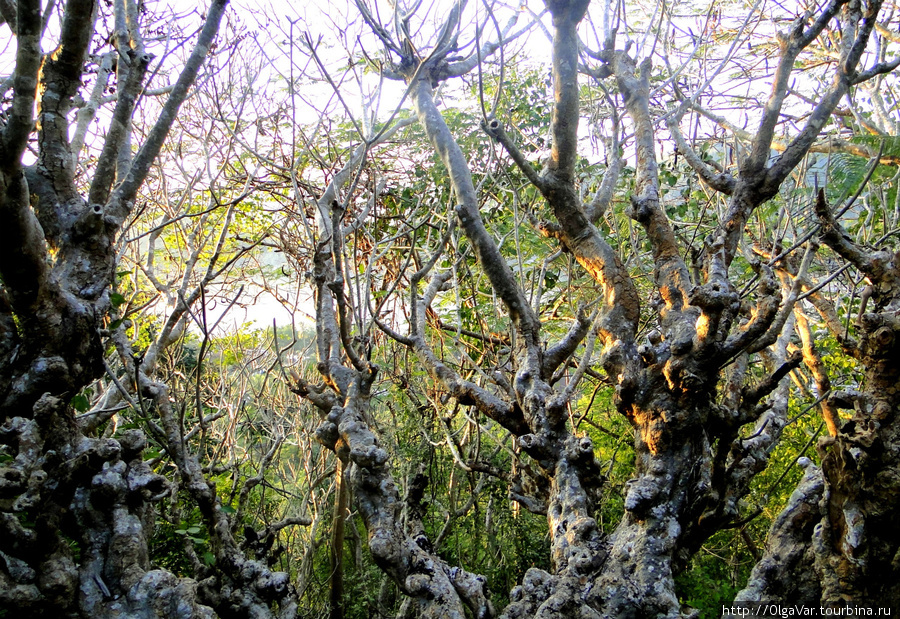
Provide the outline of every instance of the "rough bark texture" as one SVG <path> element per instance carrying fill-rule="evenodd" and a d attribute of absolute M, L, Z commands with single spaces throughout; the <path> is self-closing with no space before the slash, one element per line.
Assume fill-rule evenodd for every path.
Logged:
<path fill-rule="evenodd" d="M 787 374 L 804 361 L 822 374 L 803 313 L 794 314 L 814 247 L 794 273 L 780 272 L 781 283 L 767 265 L 754 264 L 759 280 L 751 302 L 742 300 L 729 275 L 750 215 L 776 192 L 808 151 L 851 83 L 867 73 L 857 68 L 880 9 L 878 1 L 862 6 L 837 0 L 795 20 L 778 38 L 780 55 L 769 98 L 737 175 L 712 172 L 681 135 L 676 113 L 669 123 L 676 144 L 706 183 L 729 196 L 728 206 L 705 243 L 694 279 L 661 203 L 655 125 L 650 105 L 651 61 L 640 62 L 616 45 L 614 31 L 599 52 L 588 52 L 602 64 L 589 72 L 599 79 L 614 78 L 621 104 L 634 131 L 635 179 L 628 214 L 641 226 L 651 248 L 656 292 L 651 330 L 645 342 L 636 341 L 642 307 L 632 277 L 595 225 L 598 210 L 608 203 L 606 180 L 591 205 L 580 202 L 575 176 L 578 143 L 580 46 L 577 29 L 588 7 L 583 0 L 547 0 L 552 19 L 554 106 L 550 121 L 551 151 L 543 171 L 537 172 L 496 117 L 481 124 L 547 201 L 554 220 L 537 223 L 542 234 L 559 240 L 603 291 L 593 325 L 581 316 L 561 342 L 546 342 L 540 322 L 483 219 L 468 163 L 433 99 L 433 85 L 450 75 L 444 47 L 425 57 L 365 16 L 385 46 L 403 57 L 392 69 L 409 84 L 409 96 L 429 143 L 444 165 L 454 192 L 457 220 L 495 294 L 508 312 L 515 335 L 514 367 L 493 392 L 465 380 L 440 361 L 427 344 L 425 314 L 451 275 L 434 267 L 444 245 L 410 278 L 412 294 L 407 334 L 381 325 L 392 338 L 409 347 L 456 403 L 474 406 L 512 433 L 519 448 L 535 462 L 545 490 L 530 497 L 519 485 L 511 495 L 533 510 L 545 507 L 550 531 L 552 573 L 531 568 L 513 592 L 502 617 L 680 617 L 682 613 L 673 578 L 712 534 L 738 521 L 740 502 L 764 467 L 788 420 Z M 868 600 L 888 593 L 897 546 L 894 532 L 881 519 L 894 509 L 896 452 L 892 416 L 896 410 L 897 370 L 884 365 L 893 357 L 897 318 L 885 288 L 876 313 L 867 314 L 860 354 L 873 390 L 853 422 L 840 431 L 819 469 L 811 465 L 785 511 L 773 526 L 766 555 L 741 599 Z M 396 503 L 396 491 L 385 483 L 386 457 L 365 424 L 365 395 L 374 374 L 349 347 L 344 331 L 340 296 L 328 298 L 340 285 L 340 266 L 319 282 L 319 321 L 320 353 L 324 376 L 336 377 L 334 350 L 342 345 L 355 377 L 332 385 L 337 395 L 326 396 L 321 387 L 299 389 L 328 415 L 323 436 L 355 466 L 358 506 L 369 525 L 370 543 L 385 568 L 425 612 L 459 613 L 459 601 L 438 578 L 448 570 L 433 558 L 411 587 L 403 537 L 382 507 Z M 604 536 L 592 516 L 603 485 L 590 440 L 577 434 L 564 415 L 575 385 L 558 385 L 555 369 L 583 343 L 589 352 L 595 337 L 602 345 L 601 365 L 614 388 L 616 409 L 634 426 L 636 467 L 625 496 L 625 516 L 614 532 Z M 832 85 L 779 156 L 769 157 L 798 56 L 839 16 L 842 23 L 840 53 Z M 893 254 L 866 261 L 827 237 L 823 240 L 861 268 L 893 270 Z M 765 358 L 766 376 L 751 380 L 747 363 L 752 354 Z M 787 567 L 816 565 L 816 575 L 787 581 Z M 338 226 L 320 232 L 321 256 L 327 256 Z M 803 353 L 790 351 L 798 324 Z M 819 498 L 828 517 L 816 527 Z M 613 183 L 620 166 L 609 166 Z M 834 408 L 822 407 L 834 423 Z M 488 607 L 467 602 L 482 614 Z"/>
<path fill-rule="evenodd" d="M 90 0 L 72 0 L 65 5 L 57 44 L 46 41 L 44 47 L 57 49 L 41 64 L 41 6 L 37 1 L 18 1 L 15 23 L 17 49 L 12 103 L 3 111 L 7 119 L 0 132 L 0 222 L 9 237 L 0 248 L 0 442 L 11 459 L 0 468 L 0 607 L 22 617 L 184 617 L 293 616 L 296 612 L 287 575 L 271 572 L 263 563 L 247 559 L 232 538 L 229 523 L 193 456 L 184 451 L 182 430 L 171 407 L 167 389 L 149 377 L 154 361 L 138 368 L 132 351 L 123 350 L 122 331 L 104 329 L 116 269 L 117 235 L 217 35 L 227 0 L 212 2 L 205 23 L 159 119 L 131 162 L 131 117 L 143 88 L 150 57 L 143 51 L 137 5 L 127 0 L 115 2 L 117 48 L 109 55 L 118 62 L 118 95 L 105 143 L 85 198 L 76 184 L 75 169 L 89 116 L 80 115 L 74 146 L 69 140 L 71 113 L 86 67 L 86 51 L 95 39 L 96 4 Z M 69 400 L 104 371 L 104 349 L 113 344 L 124 354 L 131 392 L 119 383 L 122 398 L 147 406 L 153 419 L 149 424 L 175 461 L 181 476 L 180 485 L 192 495 L 204 516 L 217 560 L 202 583 L 151 567 L 147 544 L 155 523 L 155 504 L 173 491 L 172 482 L 153 472 L 141 456 L 148 442 L 143 432 L 128 431 L 118 440 L 95 436 L 98 423 L 77 423 Z M 23 154 L 30 141 L 39 153 L 35 164 L 24 167 Z M 103 62 L 100 78 L 105 80 L 112 64 Z M 94 92 L 98 101 L 103 85 Z"/>
<path fill-rule="evenodd" d="M 821 470 L 809 463 L 802 480 L 789 499 L 788 503 L 773 523 L 767 537 L 767 544 L 763 558 L 756 564 L 745 587 L 735 598 L 735 602 L 768 602 L 781 603 L 789 600 L 793 603 L 817 606 L 821 600 L 821 589 L 814 569 L 815 553 L 810 542 L 814 529 L 821 519 L 819 504 L 823 495 L 824 485 Z"/>
<path fill-rule="evenodd" d="M 844 344 L 860 363 L 865 373 L 864 389 L 852 394 L 834 394 L 828 399 L 832 407 L 853 408 L 853 417 L 838 429 L 836 435 L 820 439 L 818 448 L 822 458 L 821 472 L 811 467 L 788 506 L 773 526 L 768 550 L 739 600 L 767 600 L 777 598 L 787 591 L 797 598 L 830 604 L 850 603 L 896 606 L 900 601 L 898 558 L 900 539 L 893 521 L 900 506 L 900 439 L 896 417 L 900 400 L 900 369 L 897 364 L 900 299 L 900 272 L 897 254 L 891 250 L 871 251 L 856 245 L 836 221 L 821 191 L 815 208 L 822 225 L 821 241 L 857 268 L 871 280 L 874 311 L 864 313 L 857 324 L 858 342 Z M 796 563 L 808 577 L 798 580 L 785 564 Z"/>
<path fill-rule="evenodd" d="M 541 172 L 532 166 L 496 117 L 482 124 L 546 201 L 549 221 L 535 222 L 539 233 L 556 240 L 596 285 L 597 298 L 578 312 L 567 335 L 549 336 L 487 220 L 468 160 L 434 99 L 437 83 L 472 69 L 502 45 L 511 25 L 467 57 L 457 55 L 463 1 L 454 4 L 427 55 L 413 47 L 408 17 L 396 5 L 393 36 L 359 0 L 362 17 L 398 63 L 384 62 L 382 74 L 404 80 L 416 120 L 444 168 L 452 191 L 451 219 L 425 257 L 415 251 L 415 268 L 397 275 L 409 284 L 401 326 L 384 325 L 352 286 L 345 243 L 368 214 L 348 224 L 343 191 L 358 180 L 368 154 L 413 119 L 365 137 L 314 203 L 307 260 L 315 295 L 318 381 L 295 380 L 294 389 L 322 417 L 315 438 L 342 463 L 335 520 L 343 522 L 346 494 L 365 525 L 372 557 L 408 599 L 402 613 L 433 619 L 683 617 L 674 578 L 710 536 L 740 522 L 740 506 L 788 424 L 788 374 L 805 361 L 821 390 L 830 389 L 800 301 L 815 243 L 798 265 L 751 262 L 758 284 L 741 295 L 731 278 L 749 220 L 795 170 L 850 87 L 894 65 L 859 68 L 882 7 L 879 1 L 834 0 L 796 19 L 777 40 L 780 55 L 767 102 L 736 173 L 713 172 L 680 133 L 685 101 L 668 120 L 673 140 L 703 181 L 729 198 L 691 268 L 662 202 L 650 59 L 639 60 L 610 33 L 600 51 L 583 50 L 578 34 L 588 0 L 545 0 L 552 22 L 553 102 L 550 156 Z M 159 348 L 137 355 L 119 328 L 104 328 L 116 266 L 115 240 L 215 37 L 226 0 L 214 0 L 199 40 L 143 146 L 131 158 L 131 120 L 150 65 L 136 26 L 137 4 L 116 1 L 115 64 L 119 90 L 107 138 L 85 193 L 73 175 L 89 112 L 76 119 L 75 140 L 69 142 L 70 117 L 94 31 L 96 8 L 92 0 L 70 0 L 56 52 L 42 63 L 40 3 L 19 0 L 15 15 L 0 0 L 0 16 L 16 29 L 16 70 L 0 136 L 0 220 L 11 241 L 0 244 L 0 440 L 9 459 L 0 469 L 0 605 L 42 617 L 294 617 L 298 601 L 289 577 L 248 556 L 234 538 L 235 521 L 226 514 L 186 440 L 167 388 L 153 376 Z M 900 534 L 891 521 L 900 504 L 900 253 L 864 248 L 848 238 L 820 193 L 816 208 L 823 243 L 869 279 L 873 309 L 861 315 L 855 339 L 849 338 L 828 302 L 810 291 L 809 299 L 865 372 L 865 386 L 856 394 L 831 394 L 821 407 L 832 435 L 820 442 L 821 469 L 805 461 L 804 478 L 772 526 L 765 552 L 738 600 L 897 603 L 900 593 Z M 372 334 L 358 327 L 367 308 L 382 331 L 409 350 L 442 391 L 436 406 L 472 407 L 510 434 L 516 455 L 529 463 L 506 475 L 513 499 L 548 518 L 550 571 L 530 568 L 505 609 L 493 608 L 484 577 L 446 562 L 426 534 L 421 505 L 426 479 L 415 477 L 402 497 L 373 417 L 379 369 L 372 361 Z M 601 230 L 600 216 L 610 205 L 623 162 L 614 160 L 592 203 L 583 203 L 577 181 L 581 52 L 599 62 L 585 70 L 615 91 L 616 123 L 629 123 L 635 173 L 626 213 L 638 226 L 652 261 L 651 302 L 642 306 L 637 279 Z M 458 370 L 433 349 L 428 316 L 469 250 L 509 320 L 508 361 L 483 381 Z M 623 519 L 610 533 L 594 519 L 606 482 L 592 443 L 573 420 L 581 378 L 591 369 L 598 342 L 597 374 L 614 391 L 613 403 L 634 432 L 635 469 L 625 489 Z M 95 436 L 102 419 L 75 421 L 69 399 L 103 371 L 106 348 L 116 351 L 127 379 L 114 396 L 147 413 L 147 426 L 178 470 L 174 481 L 155 474 L 140 456 L 148 441 L 136 430 L 115 441 Z M 154 504 L 177 487 L 189 495 L 207 525 L 214 561 L 188 580 L 150 567 L 147 546 Z M 833 81 L 777 156 L 771 156 L 799 56 L 835 19 Z M 191 304 L 204 294 L 202 284 L 194 294 L 178 294 L 163 330 L 169 337 L 183 329 Z M 339 616 L 341 527 L 334 528 L 334 616 Z M 34 166 L 21 163 L 30 140 L 39 152 Z M 854 418 L 839 427 L 834 410 L 852 407 Z M 490 464 L 463 462 L 447 436 L 448 447 L 463 469 Z M 113 57 L 101 63 L 102 80 L 113 72 Z"/>

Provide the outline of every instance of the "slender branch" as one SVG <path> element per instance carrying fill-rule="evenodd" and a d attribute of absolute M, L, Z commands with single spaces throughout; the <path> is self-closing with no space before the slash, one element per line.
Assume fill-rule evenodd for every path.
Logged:
<path fill-rule="evenodd" d="M 117 176 L 117 172 L 121 173 L 118 164 L 121 150 L 129 147 L 130 141 L 131 118 L 143 85 L 144 78 L 151 59 L 147 54 L 138 55 L 129 49 L 127 55 L 119 57 L 120 75 L 122 65 L 128 65 L 126 77 L 121 86 L 109 130 L 97 163 L 97 167 L 91 185 L 88 199 L 91 204 L 102 204 L 106 202 Z"/>
<path fill-rule="evenodd" d="M 8 119 L 0 137 L 0 170 L 8 171 L 19 167 L 21 158 L 34 125 L 33 116 L 41 57 L 40 41 L 41 25 L 40 1 L 36 0 L 19 0 L 17 4 L 17 25 L 16 40 L 17 44 L 15 68 L 13 76 L 13 100 L 8 113 Z"/>
<path fill-rule="evenodd" d="M 487 122 L 482 122 L 482 128 L 503 147 L 513 160 L 516 165 L 520 170 L 537 189 L 543 193 L 547 185 L 544 180 L 523 155 L 512 141 L 501 123 L 496 119 L 492 119 Z"/>
<path fill-rule="evenodd" d="M 544 355 L 542 373 L 543 377 L 550 377 L 561 364 L 572 355 L 577 347 L 587 335 L 593 320 L 584 312 L 583 308 L 579 308 L 574 322 L 568 333 L 555 345 L 547 350 Z"/>
<path fill-rule="evenodd" d="M 458 77 L 468 73 L 478 66 L 479 58 L 483 59 L 492 55 L 495 51 L 517 39 L 531 30 L 534 25 L 538 24 L 544 12 L 533 16 L 533 20 L 518 30 L 510 32 L 517 21 L 517 15 L 513 15 L 507 23 L 497 40 L 484 43 L 479 51 L 471 53 L 468 57 L 462 60 L 450 63 L 442 71 L 442 78 Z"/>
<path fill-rule="evenodd" d="M 588 2 L 584 0 L 565 2 L 557 0 L 547 0 L 546 4 L 553 18 L 552 66 L 554 90 L 554 105 L 550 128 L 552 139 L 548 171 L 558 181 L 570 182 L 574 180 L 575 164 L 577 157 L 579 109 L 578 72 L 578 56 L 580 47 L 576 28 L 587 10 Z"/>
<path fill-rule="evenodd" d="M 219 28 L 228 0 L 212 0 L 204 26 L 192 51 L 183 69 L 147 138 L 135 157 L 131 168 L 123 181 L 113 192 L 108 201 L 114 215 L 122 219 L 131 209 L 130 205 L 160 151 L 178 112 L 208 55 Z"/>
<path fill-rule="evenodd" d="M 814 40 L 848 0 L 831 0 L 819 14 L 815 22 L 804 31 L 805 19 L 803 15 L 796 19 L 789 34 L 778 33 L 777 38 L 782 55 L 775 73 L 771 93 L 761 118 L 749 156 L 742 166 L 741 176 L 752 176 L 762 171 L 768 159 L 775 130 L 780 118 L 783 105 L 788 93 L 789 79 L 794 67 L 794 63 L 800 52 Z M 816 128 L 815 135 L 820 131 Z"/>
<path fill-rule="evenodd" d="M 602 180 L 592 201 L 584 207 L 584 211 L 589 221 L 596 225 L 609 209 L 613 199 L 614 191 L 625 162 L 621 150 L 620 138 L 621 124 L 619 114 L 613 101 L 606 89 L 601 82 L 599 85 L 607 101 L 610 105 L 612 128 L 612 138 L 607 146 L 608 164 Z"/>
<path fill-rule="evenodd" d="M 811 372 L 816 385 L 816 395 L 821 397 L 831 392 L 831 382 L 826 368 L 816 347 L 815 340 L 811 331 L 808 319 L 799 305 L 794 310 L 796 318 L 796 328 L 801 338 L 803 359 L 804 363 Z M 837 410 L 829 398 L 823 398 L 819 404 L 823 419 L 830 435 L 837 436 L 840 422 Z"/>
<path fill-rule="evenodd" d="M 715 190 L 726 195 L 732 195 L 737 181 L 729 173 L 715 171 L 701 159 L 694 149 L 688 144 L 682 133 L 678 124 L 679 118 L 669 117 L 666 122 L 670 132 L 676 144 L 677 152 L 682 155 L 691 167 L 705 183 Z"/>
<path fill-rule="evenodd" d="M 94 118 L 103 100 L 103 94 L 113 67 L 114 53 L 108 52 L 101 57 L 94 86 L 88 99 L 77 113 L 76 118 L 76 127 L 72 139 L 70 148 L 73 160 L 73 165 L 77 163 L 78 156 L 83 146 L 89 125 Z"/>
<path fill-rule="evenodd" d="M 458 203 L 456 210 L 463 230 L 474 246 L 476 255 L 492 286 L 509 310 L 511 318 L 523 337 L 526 346 L 537 356 L 539 349 L 539 336 L 540 324 L 499 249 L 485 227 L 479 211 L 477 195 L 466 159 L 434 103 L 430 80 L 418 79 L 411 87 L 411 96 L 416 112 L 428 138 L 447 168 Z"/>
<path fill-rule="evenodd" d="M 860 353 L 859 344 L 855 338 L 849 336 L 838 315 L 832 300 L 825 297 L 819 292 L 809 289 L 809 285 L 806 281 L 804 284 L 804 297 L 808 299 L 823 320 L 827 328 L 836 339 L 846 353 L 855 358 L 860 358 Z"/>
<path fill-rule="evenodd" d="M 750 411 L 762 399 L 774 391 L 785 376 L 802 363 L 803 359 L 802 354 L 795 353 L 792 354 L 768 376 L 757 384 L 751 387 L 745 387 L 742 392 L 742 398 L 741 407 Z"/>
<path fill-rule="evenodd" d="M 858 73 L 851 81 L 852 85 L 857 85 L 867 81 L 877 76 L 889 73 L 900 67 L 900 56 L 890 61 L 884 62 L 873 65 L 870 69 Z"/>
<path fill-rule="evenodd" d="M 867 251 L 855 243 L 842 227 L 834 218 L 826 202 L 824 190 L 820 189 L 817 195 L 815 210 L 821 222 L 823 232 L 822 237 L 823 242 L 862 272 L 869 276 L 873 282 L 889 281 L 895 286 L 900 284 L 897 269 L 890 267 L 893 260 L 893 252 L 884 250 L 880 251 Z"/>
<path fill-rule="evenodd" d="M 809 146 L 808 153 L 846 153 L 868 158 L 878 157 L 879 161 L 886 165 L 900 165 L 900 157 L 881 152 L 869 144 L 861 144 L 847 141 L 834 136 L 824 138 L 821 142 L 814 143 Z M 692 104 L 690 108 L 726 129 L 741 141 L 752 143 L 754 137 L 752 133 L 732 123 L 724 116 L 715 113 L 697 104 Z M 771 145 L 772 150 L 779 151 L 784 151 L 790 143 L 780 138 L 773 138 Z"/>

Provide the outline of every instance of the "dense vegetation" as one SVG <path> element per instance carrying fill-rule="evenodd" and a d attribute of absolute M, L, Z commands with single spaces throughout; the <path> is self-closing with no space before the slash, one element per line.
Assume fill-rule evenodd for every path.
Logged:
<path fill-rule="evenodd" d="M 7 234 L 0 256 L 0 616 L 71 617 L 717 617 L 733 600 L 900 606 L 900 535 L 892 523 L 900 503 L 900 260 L 895 239 L 900 226 L 900 11 L 891 2 L 845 0 L 799 5 L 548 1 L 544 4 L 369 2 L 254 10 L 217 1 L 204 13 L 178 13 L 161 3 L 0 1 L 5 50 L 0 149 L 0 219 Z"/>

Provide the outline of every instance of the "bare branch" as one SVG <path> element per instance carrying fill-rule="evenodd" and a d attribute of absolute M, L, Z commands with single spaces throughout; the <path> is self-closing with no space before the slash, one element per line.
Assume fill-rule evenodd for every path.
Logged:
<path fill-rule="evenodd" d="M 546 187 L 546 183 L 543 179 L 527 160 L 512 141 L 500 122 L 496 119 L 492 119 L 487 122 L 482 122 L 482 128 L 503 147 L 520 170 L 537 189 L 543 193 Z"/>
<path fill-rule="evenodd" d="M 463 76 L 478 66 L 479 58 L 484 59 L 492 55 L 501 47 L 508 44 L 530 31 L 533 26 L 539 22 L 542 13 L 533 17 L 533 21 L 514 32 L 510 32 L 517 21 L 518 16 L 514 14 L 506 24 L 497 40 L 485 42 L 477 53 L 473 52 L 465 59 L 449 63 L 442 71 L 442 77 L 447 78 Z"/>
<path fill-rule="evenodd" d="M 609 94 L 601 83 L 600 85 L 606 99 L 610 105 L 612 119 L 612 137 L 607 147 L 608 165 L 602 180 L 592 201 L 584 207 L 585 214 L 590 222 L 595 226 L 609 209 L 620 174 L 625 162 L 621 150 L 620 138 L 621 124 L 619 114 Z"/>
<path fill-rule="evenodd" d="M 776 389 L 783 378 L 790 372 L 801 364 L 803 359 L 802 354 L 796 353 L 791 355 L 769 375 L 757 384 L 752 387 L 746 387 L 743 389 L 741 407 L 746 410 L 751 411 L 761 399 L 767 396 Z"/>
<path fill-rule="evenodd" d="M 548 0 L 546 4 L 553 17 L 554 32 L 553 37 L 552 59 L 554 92 L 554 105 L 550 128 L 552 138 L 550 160 L 548 164 L 548 170 L 556 180 L 566 182 L 574 181 L 574 167 L 577 156 L 579 108 L 578 75 L 578 55 L 580 47 L 576 28 L 587 10 L 588 2 L 583 0 L 571 2 L 562 2 L 555 0 Z"/>
<path fill-rule="evenodd" d="M 685 159 L 703 181 L 715 190 L 730 196 L 734 190 L 737 180 L 732 176 L 724 172 L 716 172 L 707 165 L 687 142 L 680 130 L 678 123 L 679 119 L 675 117 L 669 117 L 666 122 L 670 132 L 676 143 L 677 152 L 683 155 Z"/>
<path fill-rule="evenodd" d="M 484 225 L 478 207 L 478 200 L 466 159 L 434 104 L 430 82 L 425 79 L 418 79 L 412 86 L 411 97 L 420 121 L 432 145 L 447 167 L 458 203 L 456 210 L 463 230 L 473 244 L 480 264 L 498 295 L 507 307 L 513 321 L 523 337 L 525 344 L 535 357 L 538 353 L 540 324 L 533 312 L 510 269 Z"/>
<path fill-rule="evenodd" d="M 134 159 L 132 166 L 123 182 L 114 190 L 108 201 L 114 216 L 124 219 L 125 214 L 130 211 L 132 202 L 139 188 L 149 172 L 150 167 L 160 151 L 177 114 L 195 80 L 209 52 L 225 10 L 228 0 L 212 0 L 205 23 L 192 52 L 161 111 L 160 115 Z"/>
<path fill-rule="evenodd" d="M 782 55 L 775 73 L 770 96 L 759 124 L 749 156 L 742 166 L 741 175 L 748 177 L 762 172 L 767 162 L 776 127 L 780 119 L 781 111 L 788 92 L 789 79 L 794 67 L 794 63 L 799 53 L 814 40 L 848 0 L 830 0 L 810 27 L 804 30 L 806 16 L 797 16 L 789 34 L 778 33 L 777 38 Z M 779 176 L 783 179 L 793 166 L 788 167 L 786 159 L 787 173 L 779 168 Z M 815 126 L 822 126 L 811 121 L 807 125 L 811 134 Z M 820 129 L 816 128 L 811 138 L 812 140 Z M 831 105 L 836 105 L 839 97 Z M 789 161 L 795 160 L 793 155 Z"/>
<path fill-rule="evenodd" d="M 821 222 L 823 232 L 822 241 L 872 279 L 873 283 L 883 281 L 893 289 L 900 284 L 900 275 L 892 264 L 894 257 L 892 251 L 867 251 L 854 242 L 842 227 L 834 218 L 826 202 L 824 190 L 820 189 L 817 195 L 815 210 Z"/>
<path fill-rule="evenodd" d="M 121 85 L 109 131 L 98 159 L 97 166 L 91 185 L 88 198 L 90 204 L 104 204 L 109 197 L 111 189 L 118 176 L 122 172 L 118 164 L 121 151 L 130 145 L 131 118 L 143 85 L 143 81 L 151 58 L 146 54 L 139 55 L 129 49 L 127 55 L 119 57 L 118 62 L 120 77 L 123 72 L 123 67 L 128 67 L 125 77 Z"/>
<path fill-rule="evenodd" d="M 802 343 L 803 361 L 812 374 L 816 387 L 815 395 L 820 397 L 830 393 L 831 389 L 831 382 L 826 368 L 817 349 L 808 319 L 800 306 L 796 306 L 794 310 L 797 322 L 796 327 Z M 840 420 L 836 409 L 832 404 L 829 398 L 823 398 L 819 404 L 823 419 L 830 435 L 835 437 L 839 431 Z"/>
<path fill-rule="evenodd" d="M 40 39 L 41 23 L 40 2 L 36 0 L 22 0 L 17 2 L 17 45 L 15 71 L 13 77 L 13 99 L 7 123 L 0 135 L 0 170 L 7 174 L 18 167 L 29 136 L 33 129 L 33 112 L 38 82 L 38 75 L 41 59 Z"/>
<path fill-rule="evenodd" d="M 877 76 L 889 73 L 900 67 L 900 56 L 890 61 L 879 63 L 864 71 L 858 73 L 851 83 L 855 85 L 868 81 Z"/>
<path fill-rule="evenodd" d="M 543 376 L 548 378 L 553 375 L 558 366 L 569 358 L 574 352 L 577 347 L 588 333 L 592 323 L 592 318 L 585 313 L 583 308 L 579 308 L 574 322 L 568 333 L 555 345 L 547 350 L 544 355 L 542 373 Z"/>
<path fill-rule="evenodd" d="M 76 115 L 76 126 L 71 143 L 71 151 L 74 165 L 77 161 L 80 152 L 83 146 L 89 125 L 94 118 L 103 100 L 103 93 L 113 68 L 114 53 L 110 52 L 103 55 L 100 60 L 95 83 L 90 95 Z"/>

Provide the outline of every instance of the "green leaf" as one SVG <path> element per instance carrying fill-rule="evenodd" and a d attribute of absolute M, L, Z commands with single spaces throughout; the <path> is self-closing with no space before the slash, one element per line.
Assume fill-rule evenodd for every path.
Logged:
<path fill-rule="evenodd" d="M 237 511 L 234 508 L 228 505 L 222 505 L 221 507 L 221 511 L 227 514 L 233 514 Z"/>
<path fill-rule="evenodd" d="M 215 555 L 211 552 L 207 551 L 202 554 L 202 558 L 205 564 L 209 566 L 213 565 L 215 562 Z"/>
<path fill-rule="evenodd" d="M 70 400 L 70 405 L 78 411 L 82 413 L 86 412 L 90 407 L 90 403 L 87 397 L 83 394 L 78 394 Z"/>
<path fill-rule="evenodd" d="M 115 308 L 121 307 L 120 306 L 125 303 L 125 297 L 121 294 L 113 291 L 110 295 L 110 304 Z"/>
<path fill-rule="evenodd" d="M 194 535 L 200 532 L 200 530 L 201 530 L 199 526 L 192 526 L 187 529 L 187 533 Z"/>

